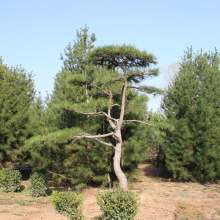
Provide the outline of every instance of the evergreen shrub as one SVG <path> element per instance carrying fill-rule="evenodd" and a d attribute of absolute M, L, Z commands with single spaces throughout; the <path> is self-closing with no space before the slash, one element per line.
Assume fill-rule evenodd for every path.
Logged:
<path fill-rule="evenodd" d="M 104 220 L 105 219 L 115 219 L 113 220 L 121 219 L 119 220 L 126 219 L 134 219 L 137 213 L 139 203 L 138 202 L 138 195 L 133 192 L 126 191 L 119 189 L 115 190 L 112 190 L 104 192 L 99 193 L 98 192 L 96 196 L 97 200 L 97 204 L 101 207 L 100 208 L 103 213 Z"/>
<path fill-rule="evenodd" d="M 76 193 L 70 192 L 71 191 L 65 192 L 53 191 L 51 197 L 51 202 L 53 205 L 56 211 L 70 219 L 78 220 L 79 219 L 84 219 L 84 217 L 82 215 L 82 205 L 83 197 L 80 195 Z"/>
<path fill-rule="evenodd" d="M 7 192 L 14 192 L 20 190 L 20 182 L 22 177 L 20 171 L 12 169 L 13 168 L 5 168 L 0 171 L 0 185 L 6 193 Z"/>
<path fill-rule="evenodd" d="M 30 178 L 31 185 L 30 186 L 31 195 L 34 197 L 45 196 L 48 194 L 46 193 L 49 187 L 48 183 L 48 179 L 47 179 L 46 175 L 45 175 L 41 173 L 36 172 L 32 174 Z"/>

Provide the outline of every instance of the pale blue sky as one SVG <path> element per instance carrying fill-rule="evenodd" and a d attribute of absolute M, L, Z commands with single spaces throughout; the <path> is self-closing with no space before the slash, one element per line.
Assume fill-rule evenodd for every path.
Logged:
<path fill-rule="evenodd" d="M 139 49 L 152 53 L 158 58 L 158 66 L 161 71 L 161 76 L 157 79 L 146 81 L 146 85 L 151 85 L 162 87 L 164 83 L 164 76 L 163 69 L 169 65 L 180 60 L 183 53 L 190 45 L 195 52 L 201 48 L 205 51 L 214 50 L 214 46 L 220 51 L 220 0 L 137 0 L 133 1 L 129 0 L 113 0 L 109 1 L 99 0 L 86 0 L 82 1 L 68 0 L 0 0 L 0 55 L 8 66 L 15 66 L 20 65 L 29 72 L 33 71 L 36 88 L 44 98 L 47 90 L 50 94 L 53 89 L 54 78 L 57 72 L 61 69 L 62 63 L 59 59 L 60 55 L 68 44 L 75 39 L 76 30 L 82 28 L 87 24 L 90 29 L 90 33 L 95 33 L 97 37 L 96 46 L 115 44 L 125 44 L 134 45 Z M 154 112 L 159 106 L 159 98 L 150 100 L 149 108 L 153 108 Z"/>

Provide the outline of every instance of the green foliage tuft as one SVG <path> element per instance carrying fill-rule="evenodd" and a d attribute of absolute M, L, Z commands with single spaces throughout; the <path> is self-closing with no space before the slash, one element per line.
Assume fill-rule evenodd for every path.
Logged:
<path fill-rule="evenodd" d="M 82 215 L 82 205 L 83 197 L 80 195 L 79 194 L 70 192 L 71 191 L 65 192 L 53 191 L 51 197 L 51 202 L 53 205 L 56 211 L 63 215 L 69 217 L 67 218 L 76 220 L 80 219 L 84 219 L 84 217 Z"/>
<path fill-rule="evenodd" d="M 6 193 L 7 192 L 14 192 L 20 190 L 20 182 L 22 177 L 20 171 L 12 169 L 13 168 L 5 168 L 0 171 L 0 185 Z"/>
<path fill-rule="evenodd" d="M 150 63 L 156 64 L 156 59 L 153 55 L 148 53 L 145 51 L 141 51 L 132 46 L 128 46 L 122 45 L 124 46 L 117 46 L 111 45 L 109 46 L 99 47 L 93 50 L 90 54 L 90 59 L 96 64 L 101 65 L 105 65 L 110 69 L 125 65 L 129 68 L 132 67 L 144 67 L 149 66 Z M 113 59 L 112 57 L 114 57 L 114 61 Z"/>
<path fill-rule="evenodd" d="M 112 190 L 100 193 L 97 193 L 96 197 L 97 199 L 97 203 L 100 207 L 101 211 L 103 212 L 104 218 L 105 219 L 115 219 L 113 220 L 121 219 L 119 220 L 126 219 L 134 219 L 137 213 L 138 207 L 138 195 L 133 192 L 130 192 L 119 189 L 115 190 Z"/>
<path fill-rule="evenodd" d="M 36 172 L 32 174 L 30 178 L 31 186 L 30 184 L 30 189 L 31 195 L 34 197 L 45 196 L 48 194 L 46 193 L 49 187 L 48 186 L 48 180 L 46 176 L 47 175 L 45 175 L 41 173 Z"/>

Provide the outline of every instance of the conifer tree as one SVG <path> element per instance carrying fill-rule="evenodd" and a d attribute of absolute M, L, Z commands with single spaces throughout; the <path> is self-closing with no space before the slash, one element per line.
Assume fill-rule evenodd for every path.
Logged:
<path fill-rule="evenodd" d="M 68 179 L 72 183 L 77 185 L 81 183 L 96 182 L 103 182 L 107 174 L 110 179 L 114 179 L 112 158 L 114 156 L 116 140 L 108 133 L 112 133 L 112 125 L 116 119 L 120 117 L 122 98 L 123 77 L 121 72 L 115 68 L 109 68 L 104 65 L 93 65 L 92 60 L 93 43 L 95 40 L 95 35 L 88 36 L 88 27 L 77 32 L 77 38 L 73 46 L 69 45 L 66 49 L 63 58 L 64 65 L 60 73 L 57 74 L 54 91 L 47 105 L 46 112 L 46 126 L 48 130 L 48 134 L 41 136 L 36 136 L 26 143 L 26 149 L 31 151 L 32 159 L 35 165 L 40 169 L 46 169 L 56 177 L 60 177 L 60 180 Z M 132 73 L 129 66 L 129 78 L 128 86 L 132 87 L 127 89 L 126 96 L 126 107 L 123 118 L 128 119 L 121 128 L 121 134 L 125 148 L 122 151 L 122 158 L 121 163 L 126 173 L 131 173 L 145 157 L 146 149 L 146 140 L 147 136 L 143 129 L 144 124 L 140 124 L 136 123 L 145 120 L 147 96 L 137 92 L 138 87 L 133 87 L 132 81 L 137 82 L 145 77 L 145 75 L 156 75 L 158 72 L 145 72 L 137 71 Z M 87 134 L 96 134 L 106 139 L 89 138 Z M 140 55 L 145 55 L 149 62 L 151 62 L 150 58 L 154 59 L 153 55 L 148 55 L 145 51 Z M 140 90 L 147 90 L 153 93 L 156 89 L 148 87 L 141 87 Z M 142 65 L 149 66 L 146 63 Z M 111 92 L 111 101 L 109 96 Z M 132 122 L 128 120 L 132 118 Z"/>
<path fill-rule="evenodd" d="M 218 52 L 216 51 L 208 53 L 199 52 L 195 55 L 191 48 L 184 55 L 179 72 L 172 82 L 167 90 L 163 100 L 163 108 L 167 121 L 168 127 L 165 131 L 164 136 L 164 143 L 161 148 L 161 154 L 166 168 L 176 179 L 194 179 L 202 181 L 215 180 L 220 177 L 220 107 L 220 57 Z"/>
<path fill-rule="evenodd" d="M 31 74 L 26 73 L 24 69 L 20 68 L 10 68 L 6 66 L 0 58 L 0 159 L 1 163 L 7 162 L 9 161 L 14 162 L 22 160 L 21 148 L 24 143 L 24 141 L 32 136 L 32 130 L 29 129 L 30 117 L 30 107 L 33 101 L 35 92 L 32 78 Z"/>
<path fill-rule="evenodd" d="M 122 136 L 122 127 L 127 123 L 138 123 L 149 124 L 143 121 L 134 119 L 127 119 L 125 116 L 126 102 L 133 101 L 128 99 L 128 90 L 138 90 L 143 92 L 154 93 L 162 92 L 160 90 L 152 87 L 142 86 L 135 86 L 135 84 L 139 84 L 146 76 L 156 76 L 159 70 L 155 69 L 146 71 L 146 68 L 153 64 L 156 64 L 156 60 L 154 56 L 144 51 L 140 51 L 132 46 L 107 46 L 94 49 L 90 54 L 90 59 L 94 64 L 103 67 L 96 75 L 93 81 L 89 82 L 84 80 L 83 78 L 79 76 L 72 79 L 72 83 L 85 85 L 86 84 L 97 92 L 99 98 L 93 102 L 87 104 L 91 106 L 91 112 L 88 111 L 88 105 L 86 110 L 82 105 L 80 110 L 72 106 L 67 110 L 75 111 L 90 116 L 99 116 L 106 117 L 110 126 L 109 132 L 104 134 L 98 134 L 94 135 L 86 133 L 82 134 L 77 137 L 78 139 L 83 138 L 94 139 L 102 144 L 113 148 L 114 150 L 113 167 L 121 188 L 127 189 L 127 178 L 121 168 Z M 116 118 L 112 114 L 113 107 L 119 108 L 119 113 Z M 110 142 L 101 140 L 100 138 L 110 138 L 114 139 Z M 119 105 L 116 101 L 118 97 L 121 97 L 121 102 Z M 138 105 L 134 110 L 138 111 Z"/>

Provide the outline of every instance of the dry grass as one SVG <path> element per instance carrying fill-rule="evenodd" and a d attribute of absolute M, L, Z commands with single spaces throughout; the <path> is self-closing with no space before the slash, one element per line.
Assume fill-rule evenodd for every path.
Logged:
<path fill-rule="evenodd" d="M 136 178 L 136 182 L 130 184 L 130 190 L 137 192 L 140 196 L 140 204 L 137 219 L 142 220 L 157 220 L 165 219 L 163 220 L 176 219 L 198 219 L 213 220 L 220 219 L 220 184 L 208 184 L 172 182 L 168 179 L 156 178 L 156 170 L 151 164 L 145 164 L 139 167 L 140 172 Z M 60 220 L 66 218 L 56 213 L 49 201 L 49 197 L 31 198 L 25 190 L 23 192 L 17 193 L 1 193 L 0 198 L 0 219 L 9 220 L 23 219 L 26 220 Z M 95 196 L 97 192 L 102 190 L 98 188 L 91 188 L 89 189 L 85 189 L 81 192 L 84 197 L 84 209 L 83 213 L 86 219 L 92 219 L 102 215 L 97 205 Z"/>

